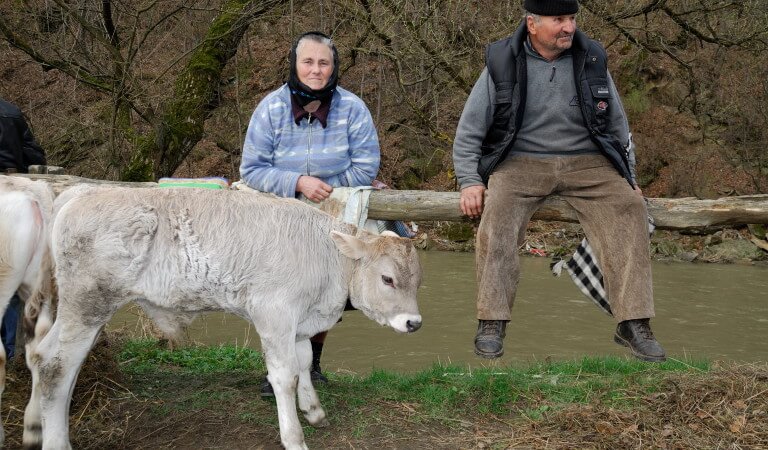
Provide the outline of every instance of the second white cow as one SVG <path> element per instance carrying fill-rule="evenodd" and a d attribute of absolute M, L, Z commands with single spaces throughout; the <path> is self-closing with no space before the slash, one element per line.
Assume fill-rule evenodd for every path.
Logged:
<path fill-rule="evenodd" d="M 0 319 L 5 312 L 13 295 L 17 291 L 25 306 L 25 334 L 36 332 L 36 336 L 27 336 L 26 344 L 27 352 L 37 344 L 37 336 L 43 335 L 51 323 L 53 293 L 48 236 L 53 204 L 54 193 L 44 181 L 34 181 L 20 177 L 0 175 Z M 6 374 L 6 356 L 4 348 L 0 344 L 0 396 L 4 390 Z M 2 424 L 0 424 L 0 447 L 4 440 Z"/>
<path fill-rule="evenodd" d="M 401 332 L 413 332 L 422 325 L 415 297 L 422 278 L 417 251 L 408 239 L 367 234 L 355 237 L 353 227 L 296 200 L 280 199 L 243 192 L 184 189 L 118 189 L 98 191 L 77 197 L 65 204 L 55 219 L 51 238 L 59 293 L 58 314 L 55 323 L 32 357 L 39 373 L 43 449 L 68 448 L 68 409 L 77 373 L 101 329 L 121 306 L 134 300 L 150 311 L 179 311 L 185 313 L 223 310 L 251 320 L 260 337 L 270 381 L 275 391 L 282 444 L 288 449 L 306 448 L 296 408 L 296 399 L 307 421 L 314 426 L 327 425 L 326 415 L 310 380 L 311 347 L 308 338 L 333 326 L 340 317 L 347 299 L 368 317 Z M 39 417 L 25 417 L 25 430 L 40 430 Z"/>

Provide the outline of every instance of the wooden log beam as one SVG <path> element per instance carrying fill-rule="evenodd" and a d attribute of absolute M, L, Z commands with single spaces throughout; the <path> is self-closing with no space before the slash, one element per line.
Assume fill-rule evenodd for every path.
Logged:
<path fill-rule="evenodd" d="M 683 229 L 716 227 L 751 224 L 768 224 L 768 195 L 752 195 L 749 196 L 725 197 L 717 199 L 678 198 L 674 199 L 654 198 L 649 198 L 649 212 L 655 220 L 657 227 L 665 229 Z"/>
<path fill-rule="evenodd" d="M 694 198 L 649 198 L 649 212 L 654 219 L 657 227 L 661 229 L 681 230 L 690 229 L 703 229 L 746 224 L 768 224 L 768 195 L 753 195 L 751 196 L 727 197 L 711 200 L 702 200 Z M 467 220 L 459 211 L 459 192 L 405 191 L 385 190 L 372 193 L 369 205 L 369 218 L 397 220 L 432 221 L 436 220 L 453 221 Z M 550 221 L 578 222 L 575 211 L 561 197 L 553 196 L 546 200 L 541 208 L 534 215 L 532 219 Z"/>
<path fill-rule="evenodd" d="M 702 229 L 749 224 L 768 224 L 768 195 L 753 195 L 749 196 L 727 197 L 710 200 L 702 200 L 694 198 L 649 198 L 649 212 L 654 218 L 657 227 L 661 229 L 681 230 Z M 373 192 L 370 197 L 369 210 L 369 218 L 385 220 L 430 221 L 464 221 L 469 219 L 461 215 L 459 207 L 459 192 L 453 192 L 381 190 Z M 50 182 L 57 194 L 68 187 L 85 183 L 104 185 L 135 187 L 156 187 L 157 183 L 147 182 L 141 183 L 119 182 L 96 180 L 67 175 L 25 175 L 15 174 L 33 179 L 42 179 Z M 575 211 L 561 197 L 551 196 L 532 218 L 538 220 L 572 222 L 577 222 Z"/>

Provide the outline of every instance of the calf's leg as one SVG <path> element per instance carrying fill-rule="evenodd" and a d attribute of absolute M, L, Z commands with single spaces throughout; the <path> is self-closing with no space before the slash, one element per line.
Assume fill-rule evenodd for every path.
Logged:
<path fill-rule="evenodd" d="M 267 376 L 274 390 L 277 407 L 281 441 L 286 450 L 307 450 L 304 440 L 303 431 L 296 411 L 296 393 L 299 376 L 299 367 L 296 353 L 295 330 L 283 330 L 283 332 L 264 334 L 260 333 L 261 341 L 268 372 Z"/>
<path fill-rule="evenodd" d="M 310 370 L 312 359 L 312 352 L 310 340 L 303 340 L 296 343 L 296 349 L 299 368 L 298 395 L 299 408 L 303 413 L 308 423 L 316 427 L 324 427 L 329 425 L 326 414 L 321 405 L 319 398 L 311 381 Z"/>
<path fill-rule="evenodd" d="M 85 323 L 72 314 L 67 314 L 60 309 L 59 314 L 49 333 L 43 340 L 33 356 L 39 371 L 38 386 L 40 397 L 41 418 L 44 450 L 63 449 L 70 449 L 69 436 L 69 408 L 76 379 L 82 364 L 101 330 L 103 323 Z"/>

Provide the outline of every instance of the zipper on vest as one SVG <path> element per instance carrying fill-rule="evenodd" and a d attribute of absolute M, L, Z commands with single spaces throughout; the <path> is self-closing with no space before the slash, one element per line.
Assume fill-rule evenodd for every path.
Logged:
<path fill-rule="evenodd" d="M 552 82 L 555 76 L 556 71 L 556 67 L 554 65 L 552 68 L 551 78 L 550 76 L 549 82 Z"/>
<path fill-rule="evenodd" d="M 308 141 L 307 155 L 306 162 L 306 166 L 307 176 L 311 175 L 310 170 L 310 157 L 311 153 L 312 133 L 312 124 L 311 126 L 312 113 L 308 113 L 308 124 L 309 128 Z"/>

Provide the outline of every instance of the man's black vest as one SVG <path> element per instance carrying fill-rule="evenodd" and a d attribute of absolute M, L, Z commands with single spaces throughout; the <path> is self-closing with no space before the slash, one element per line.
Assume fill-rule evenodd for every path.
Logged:
<path fill-rule="evenodd" d="M 486 63 L 489 74 L 494 83 L 496 91 L 493 122 L 481 146 L 481 157 L 478 164 L 478 172 L 486 185 L 491 174 L 498 164 L 506 157 L 513 145 L 518 131 L 521 126 L 526 102 L 527 80 L 527 67 L 524 43 L 527 38 L 527 27 L 524 22 L 511 37 L 488 44 L 486 51 Z M 577 29 L 572 46 L 573 64 L 577 91 L 580 101 L 580 106 L 585 125 L 590 133 L 590 137 L 623 177 L 633 184 L 628 161 L 628 152 L 616 137 L 608 133 L 609 118 L 606 108 L 597 108 L 598 102 L 610 100 L 607 66 L 607 55 L 604 48 L 597 42 L 588 38 Z"/>

